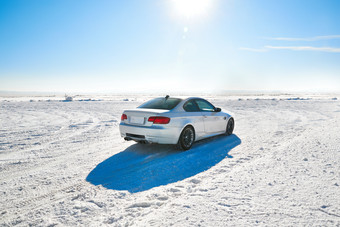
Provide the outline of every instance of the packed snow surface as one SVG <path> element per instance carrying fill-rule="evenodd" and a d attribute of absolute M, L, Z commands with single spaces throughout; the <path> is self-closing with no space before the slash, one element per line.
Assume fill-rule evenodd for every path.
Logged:
<path fill-rule="evenodd" d="M 340 100 L 334 96 L 324 97 L 307 96 L 299 97 L 276 96 L 262 97 L 241 96 L 237 97 L 217 96 L 206 97 L 211 102 L 234 116 L 236 125 L 232 136 L 219 136 L 198 142 L 188 151 L 179 151 L 169 145 L 146 145 L 123 141 L 119 134 L 118 124 L 123 110 L 134 108 L 150 98 L 149 96 L 113 96 L 109 97 L 74 97 L 73 101 L 65 102 L 55 97 L 1 97 L 0 105 L 0 226 L 56 226 L 73 226 L 77 225 L 94 226 L 198 226 L 315 225 L 340 226 Z"/>

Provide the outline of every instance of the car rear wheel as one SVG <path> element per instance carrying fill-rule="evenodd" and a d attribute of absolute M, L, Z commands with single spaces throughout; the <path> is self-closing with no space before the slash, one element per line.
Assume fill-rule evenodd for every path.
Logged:
<path fill-rule="evenodd" d="M 232 117 L 228 120 L 228 121 L 226 129 L 226 135 L 228 135 L 228 136 L 232 134 L 234 129 L 234 123 L 235 125 L 234 120 Z"/>
<path fill-rule="evenodd" d="M 192 146 L 194 142 L 195 138 L 195 135 L 193 127 L 189 126 L 186 126 L 188 127 L 184 128 L 180 136 L 178 143 L 178 148 L 182 150 L 189 150 Z"/>

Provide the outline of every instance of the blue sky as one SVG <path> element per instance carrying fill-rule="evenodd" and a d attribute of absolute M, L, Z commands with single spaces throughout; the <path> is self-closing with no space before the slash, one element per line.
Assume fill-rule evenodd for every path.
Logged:
<path fill-rule="evenodd" d="M 0 90 L 15 91 L 84 92 L 189 91 L 251 90 L 308 91 L 313 92 L 326 91 L 340 91 L 340 1 L 334 0 L 169 0 L 102 0 L 98 1 L 76 0 L 0 0 Z"/>

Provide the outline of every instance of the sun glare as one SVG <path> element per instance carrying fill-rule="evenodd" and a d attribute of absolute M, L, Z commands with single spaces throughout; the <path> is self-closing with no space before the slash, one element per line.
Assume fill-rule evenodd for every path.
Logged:
<path fill-rule="evenodd" d="M 192 17 L 199 16 L 206 13 L 209 8 L 211 7 L 212 1 L 213 0 L 173 0 L 174 6 L 176 10 L 180 15 L 188 17 Z"/>

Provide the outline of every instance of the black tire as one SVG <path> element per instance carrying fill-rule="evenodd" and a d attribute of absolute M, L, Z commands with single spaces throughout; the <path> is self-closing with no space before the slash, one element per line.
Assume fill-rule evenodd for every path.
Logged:
<path fill-rule="evenodd" d="M 226 135 L 228 136 L 232 134 L 233 133 L 235 122 L 234 124 L 234 120 L 231 116 L 231 118 L 229 118 L 226 128 Z"/>
<path fill-rule="evenodd" d="M 188 126 L 184 128 L 180 135 L 179 140 L 177 145 L 180 150 L 189 150 L 192 146 L 195 140 L 195 134 L 194 130 L 192 126 Z"/>

